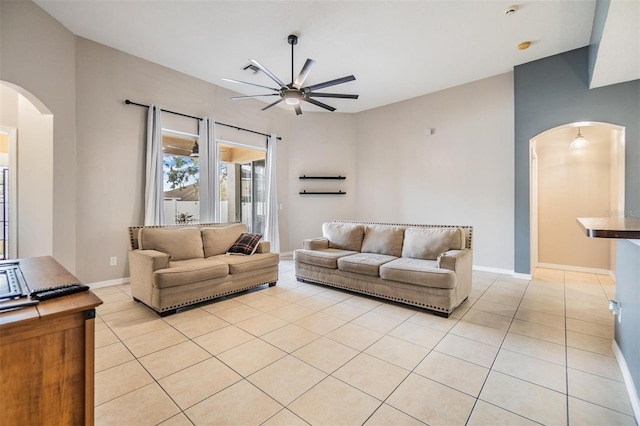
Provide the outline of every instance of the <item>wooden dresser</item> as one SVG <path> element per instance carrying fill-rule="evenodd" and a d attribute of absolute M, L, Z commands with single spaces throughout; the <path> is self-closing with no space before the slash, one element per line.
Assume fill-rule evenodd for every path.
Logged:
<path fill-rule="evenodd" d="M 39 302 L 37 306 L 27 307 L 12 311 L 0 313 L 0 424 L 7 425 L 94 425 L 94 351 L 95 307 L 103 303 L 91 290 Z M 51 257 L 20 258 L 20 267 L 30 290 L 77 282 L 76 278 Z"/>

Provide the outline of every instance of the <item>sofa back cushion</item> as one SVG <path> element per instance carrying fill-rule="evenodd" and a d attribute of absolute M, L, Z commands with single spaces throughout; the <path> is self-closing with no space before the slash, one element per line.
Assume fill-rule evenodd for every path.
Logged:
<path fill-rule="evenodd" d="M 366 253 L 372 253 L 400 257 L 402 252 L 404 233 L 404 228 L 395 226 L 373 225 L 367 225 L 365 231 L 361 252 Z"/>
<path fill-rule="evenodd" d="M 328 222 L 323 224 L 322 228 L 323 236 L 329 240 L 329 248 L 333 248 L 360 252 L 364 235 L 364 225 L 360 224 L 343 223 L 335 222 Z"/>
<path fill-rule="evenodd" d="M 170 260 L 174 261 L 198 258 L 203 258 L 204 254 L 201 233 L 199 228 L 183 228 L 165 229 L 161 228 L 145 227 L 140 229 L 139 238 L 139 245 L 140 249 L 151 250 L 156 250 L 170 255 Z"/>
<path fill-rule="evenodd" d="M 202 237 L 204 249 L 204 256 L 208 258 L 209 257 L 226 253 L 234 243 L 242 234 L 247 232 L 247 228 L 245 224 L 233 224 L 233 225 L 221 227 L 212 227 L 202 228 Z"/>
<path fill-rule="evenodd" d="M 430 260 L 436 260 L 438 256 L 442 253 L 452 249 L 461 249 L 465 247 L 465 234 L 463 230 L 459 228 L 406 228 L 404 235 L 404 241 L 402 251 L 402 257 Z"/>

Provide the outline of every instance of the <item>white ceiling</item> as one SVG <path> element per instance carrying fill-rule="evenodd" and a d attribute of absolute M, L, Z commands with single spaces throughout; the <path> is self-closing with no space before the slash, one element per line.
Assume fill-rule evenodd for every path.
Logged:
<path fill-rule="evenodd" d="M 291 79 L 290 50 L 286 37 L 293 32 L 300 37 L 295 53 L 295 70 L 296 76 L 307 57 L 317 61 L 304 85 L 310 85 L 352 74 L 358 80 L 322 90 L 331 92 L 360 94 L 359 100 L 321 99 L 341 112 L 357 112 L 411 98 L 510 71 L 517 65 L 589 45 L 596 0 L 527 0 L 522 2 L 493 0 L 351 1 L 197 1 L 35 0 L 37 4 L 75 34 L 244 94 L 268 93 L 260 88 L 221 81 L 225 77 L 274 87 L 274 83 L 262 72 L 255 75 L 241 68 L 255 58 L 286 83 Z M 532 44 L 528 50 L 517 50 L 517 44 L 529 40 Z M 507 16 L 504 12 L 513 4 L 518 5 L 517 13 Z M 304 103 L 303 111 L 323 111 L 318 107 Z M 274 98 L 262 98 L 270 103 Z"/>

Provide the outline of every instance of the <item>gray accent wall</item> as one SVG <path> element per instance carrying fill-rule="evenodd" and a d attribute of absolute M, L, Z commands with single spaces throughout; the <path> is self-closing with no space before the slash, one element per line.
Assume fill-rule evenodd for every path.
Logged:
<path fill-rule="evenodd" d="M 639 80 L 589 90 L 589 48 L 586 47 L 514 67 L 515 107 L 515 272 L 530 274 L 530 229 L 529 140 L 548 129 L 572 122 L 591 121 L 610 123 L 625 127 L 626 152 L 625 165 L 625 216 L 640 216 L 640 84 Z M 636 388 L 640 385 L 640 358 L 638 354 L 640 319 L 637 314 L 640 303 L 640 274 L 638 270 L 638 247 L 623 240 L 617 243 L 617 299 L 625 306 L 622 324 L 616 324 L 616 340 L 630 369 Z"/>
<path fill-rule="evenodd" d="M 616 322 L 615 339 L 625 359 L 636 388 L 636 393 L 640 395 L 640 286 L 640 246 L 628 240 L 617 240 L 617 252 L 616 298 L 622 305 L 621 323 Z"/>
<path fill-rule="evenodd" d="M 583 121 L 596 121 L 625 126 L 626 143 L 625 208 L 627 216 L 640 214 L 640 80 L 593 89 L 589 90 L 588 61 L 588 46 L 518 66 L 514 68 L 515 124 L 515 217 L 515 273 L 530 274 L 530 222 L 529 141 L 542 132 L 561 125 Z"/>

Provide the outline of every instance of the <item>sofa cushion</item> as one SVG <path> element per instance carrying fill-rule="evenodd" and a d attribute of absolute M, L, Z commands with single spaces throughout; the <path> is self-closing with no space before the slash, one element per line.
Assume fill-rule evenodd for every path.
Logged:
<path fill-rule="evenodd" d="M 456 276 L 453 271 L 445 269 L 440 269 L 436 267 L 437 262 L 429 260 L 406 258 L 400 258 L 384 264 L 380 267 L 380 277 L 384 279 L 389 280 L 418 285 L 426 287 L 451 289 L 456 287 Z"/>
<path fill-rule="evenodd" d="M 360 253 L 342 257 L 337 260 L 338 269 L 342 271 L 346 271 L 361 274 L 368 275 L 376 277 L 379 276 L 379 270 L 380 266 L 397 258 L 398 257 L 383 254 L 365 253 Z"/>
<path fill-rule="evenodd" d="M 204 253 L 200 229 L 196 228 L 166 228 L 142 227 L 139 233 L 139 241 L 140 249 L 151 250 L 155 250 L 169 254 L 172 261 L 176 261 L 188 259 L 203 258 Z"/>
<path fill-rule="evenodd" d="M 404 228 L 392 226 L 374 225 L 370 225 L 365 228 L 365 232 L 361 250 L 364 253 L 373 253 L 392 256 L 396 257 L 400 257 L 402 253 L 403 240 L 404 236 Z"/>
<path fill-rule="evenodd" d="M 463 230 L 459 228 L 406 228 L 404 235 L 404 241 L 402 251 L 402 257 L 430 260 L 436 260 L 439 255 L 451 249 L 460 249 L 465 247 L 465 235 Z"/>
<path fill-rule="evenodd" d="M 245 224 L 232 224 L 234 225 L 219 227 L 207 227 L 201 229 L 204 249 L 204 256 L 207 257 L 223 254 L 227 252 L 241 234 L 246 232 L 247 228 Z"/>
<path fill-rule="evenodd" d="M 254 255 L 248 256 L 233 256 L 219 255 L 211 258 L 228 264 L 229 268 L 230 275 L 259 270 L 259 269 L 277 266 L 279 262 L 279 255 L 276 253 L 255 253 Z"/>
<path fill-rule="evenodd" d="M 358 253 L 354 251 L 334 249 L 330 248 L 331 249 L 319 250 L 296 249 L 294 253 L 294 260 L 297 262 L 333 269 L 338 269 L 337 260 L 342 257 L 352 255 Z"/>
<path fill-rule="evenodd" d="M 329 240 L 329 248 L 333 248 L 338 249 L 354 251 L 360 251 L 364 235 L 364 226 L 360 224 L 356 224 L 332 222 L 323 223 L 322 230 L 323 236 Z"/>
<path fill-rule="evenodd" d="M 253 255 L 257 248 L 259 243 L 262 238 L 262 234 L 248 233 L 242 233 L 234 243 L 228 250 L 227 254 L 242 255 Z"/>
<path fill-rule="evenodd" d="M 157 270 L 153 275 L 154 286 L 158 288 L 165 288 L 194 283 L 227 276 L 229 272 L 229 267 L 226 263 L 211 259 L 190 259 L 179 261 L 172 261 L 169 268 Z"/>

